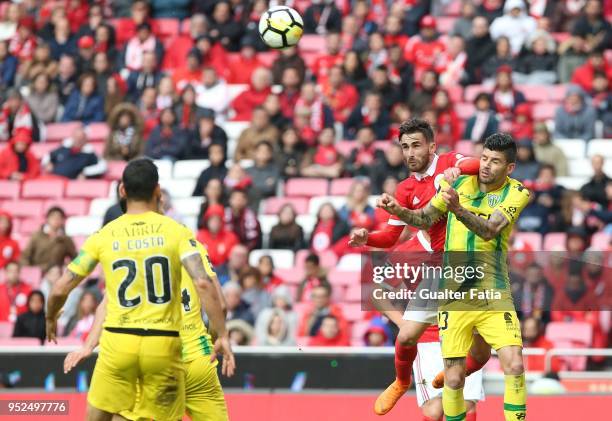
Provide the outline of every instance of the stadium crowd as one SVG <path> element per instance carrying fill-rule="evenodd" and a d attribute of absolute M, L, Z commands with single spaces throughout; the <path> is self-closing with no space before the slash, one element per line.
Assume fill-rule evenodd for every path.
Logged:
<path fill-rule="evenodd" d="M 417 115 L 435 126 L 438 150 L 477 154 L 484 138 L 497 131 L 508 131 L 518 140 L 518 164 L 513 175 L 532 190 L 532 200 L 517 223 L 515 250 L 528 253 L 538 249 L 522 233 L 566 233 L 548 251 L 581 253 L 590 248 L 607 249 L 612 235 L 612 139 L 612 53 L 611 3 L 594 0 L 405 0 L 269 1 L 151 0 L 0 1 L 0 179 L 23 183 L 35 180 L 117 179 L 116 164 L 141 156 L 170 161 L 209 160 L 194 186 L 193 197 L 202 197 L 197 223 L 197 238 L 206 244 L 228 304 L 228 327 L 236 344 L 281 345 L 392 345 L 394 329 L 377 314 L 346 315 L 352 289 L 337 279 L 336 261 L 355 252 L 346 245 L 350 229 L 384 227 L 389 216 L 372 206 L 371 195 L 393 193 L 398 182 L 409 175 L 396 139 L 399 123 Z M 65 205 L 46 208 L 44 222 L 27 238 L 15 240 L 13 226 L 24 226 L 12 217 L 9 196 L 2 196 L 0 219 L 0 321 L 15 323 L 14 336 L 44 337 L 44 298 L 78 248 L 65 229 L 67 217 L 75 214 Z M 553 347 L 543 334 L 549 320 L 585 321 L 593 326 L 593 347 L 609 345 L 610 313 L 541 311 L 556 301 L 612 304 L 611 274 L 585 268 L 545 267 L 532 262 L 524 266 L 515 287 L 517 308 L 523 316 L 526 342 L 532 346 Z M 302 12 L 306 34 L 298 47 L 270 53 L 258 36 L 257 22 L 267 7 L 282 2 Z M 66 337 L 85 338 L 103 290 L 103 280 L 93 277 L 70 296 L 60 322 Z M 352 182 L 331 195 L 347 194 L 340 202 L 320 201 L 313 227 L 301 226 L 297 199 L 280 199 L 284 195 L 314 197 L 307 182 L 300 194 L 287 195 L 289 181 L 352 178 Z M 571 182 L 573 158 L 582 158 L 591 141 L 603 145 L 582 171 L 591 177 L 583 186 Z M 290 283 L 264 250 L 290 250 L 298 254 Z M 277 198 L 278 223 L 262 231 L 261 214 Z M 185 210 L 172 205 L 172 191 L 166 191 L 166 213 L 180 220 Z M 38 267 L 42 272 L 39 283 L 20 276 L 20 267 Z M 122 214 L 116 203 L 105 213 L 104 224 Z M 104 139 L 92 139 L 93 127 L 105 126 Z M 608 240 L 603 246 L 590 245 L 595 235 Z M 584 151 L 574 157 L 569 146 L 578 144 Z M 61 135 L 51 140 L 53 127 L 62 127 Z M 229 133 L 229 127 L 241 127 L 240 133 Z"/>

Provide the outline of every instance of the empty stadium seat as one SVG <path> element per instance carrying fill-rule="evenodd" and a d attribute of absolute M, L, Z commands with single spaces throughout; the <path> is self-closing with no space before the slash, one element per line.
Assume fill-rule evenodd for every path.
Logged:
<path fill-rule="evenodd" d="M 592 344 L 593 333 L 592 324 L 585 322 L 577 322 L 551 322 L 547 325 L 545 334 L 546 338 L 554 344 L 556 348 L 572 348 L 576 347 L 583 348 L 589 348 Z M 587 357 L 579 356 L 566 356 L 560 358 L 566 361 L 570 369 L 577 370 L 585 370 Z"/>
<path fill-rule="evenodd" d="M 355 180 L 354 178 L 340 178 L 331 180 L 330 187 L 330 195 L 337 195 L 342 196 L 348 194 L 352 185 L 354 184 Z"/>
<path fill-rule="evenodd" d="M 43 211 L 46 213 L 48 209 L 54 206 L 61 207 L 65 212 L 67 216 L 80 216 L 87 215 L 89 207 L 89 201 L 85 199 L 51 199 L 44 202 L 43 207 Z"/>
<path fill-rule="evenodd" d="M 610 248 L 612 237 L 610 234 L 603 232 L 595 233 L 591 239 L 591 247 L 597 250 L 607 250 Z"/>
<path fill-rule="evenodd" d="M 110 180 L 117 180 L 121 179 L 124 170 L 128 163 L 124 161 L 107 161 L 107 170 L 105 174 L 105 179 Z"/>
<path fill-rule="evenodd" d="M 179 36 L 168 38 L 164 43 L 166 47 L 161 66 L 163 70 L 174 69 L 181 67 L 185 65 L 188 52 L 193 48 L 194 43 L 190 36 L 179 35 Z"/>
<path fill-rule="evenodd" d="M 359 286 L 361 281 L 361 263 L 358 265 L 348 269 L 344 268 L 340 268 L 340 264 L 337 268 L 330 270 L 328 274 L 328 278 L 329 282 L 333 285 L 340 285 L 344 286 L 357 285 Z M 354 256 L 352 255 L 346 255 L 349 256 Z"/>
<path fill-rule="evenodd" d="M 590 158 L 595 155 L 601 155 L 607 158 L 612 158 L 612 139 L 592 139 L 588 144 L 587 154 Z"/>
<path fill-rule="evenodd" d="M 197 216 L 183 216 L 182 219 L 183 224 L 188 228 L 194 232 L 194 233 L 198 231 L 197 224 L 198 224 L 198 220 Z"/>
<path fill-rule="evenodd" d="M 309 210 L 309 200 L 305 198 L 299 198 L 275 197 L 271 197 L 262 201 L 261 209 L 263 214 L 277 214 L 280 210 L 285 204 L 290 204 L 295 210 L 297 214 L 307 214 Z"/>
<path fill-rule="evenodd" d="M 338 153 L 343 156 L 348 157 L 351 153 L 353 149 L 357 148 L 358 144 L 354 141 L 347 140 L 343 140 L 343 141 L 338 142 L 335 144 L 335 148 Z"/>
<path fill-rule="evenodd" d="M 168 38 L 179 34 L 179 27 L 180 23 L 178 19 L 170 18 L 158 18 L 150 20 L 151 24 L 154 34 L 161 38 Z"/>
<path fill-rule="evenodd" d="M 33 153 L 37 158 L 42 159 L 46 156 L 51 152 L 62 145 L 58 142 L 54 142 L 52 143 L 35 143 L 30 146 L 29 151 Z"/>
<path fill-rule="evenodd" d="M 336 210 L 340 209 L 341 207 L 345 205 L 347 200 L 345 196 L 318 196 L 316 197 L 312 197 L 309 202 L 308 211 L 309 214 L 316 215 L 323 204 L 328 202 L 332 204 Z"/>
<path fill-rule="evenodd" d="M 55 142 L 60 141 L 71 136 L 73 131 L 78 127 L 82 126 L 82 122 L 62 122 L 60 123 L 52 123 L 45 125 L 46 142 Z"/>
<path fill-rule="evenodd" d="M 256 267 L 258 263 L 261 256 L 267 255 L 271 256 L 274 263 L 274 268 L 281 268 L 288 269 L 294 267 L 294 252 L 290 250 L 272 249 L 262 250 L 258 249 L 256 250 L 252 250 L 249 255 L 249 264 Z"/>
<path fill-rule="evenodd" d="M 197 216 L 200 210 L 202 202 L 202 197 L 189 197 L 187 198 L 178 198 L 173 200 L 173 207 L 180 215 L 185 216 Z"/>
<path fill-rule="evenodd" d="M 348 302 L 361 302 L 362 298 L 361 284 L 356 284 L 348 286 L 345 296 L 345 300 Z"/>
<path fill-rule="evenodd" d="M 534 104 L 533 109 L 533 117 L 535 121 L 541 120 L 545 120 L 554 119 L 556 111 L 559 106 L 559 103 L 547 102 L 542 102 Z"/>
<path fill-rule="evenodd" d="M 102 221 L 102 217 L 90 216 L 77 216 L 75 217 L 69 217 L 66 222 L 66 234 L 70 236 L 85 235 L 91 235 L 101 227 Z"/>
<path fill-rule="evenodd" d="M 129 39 L 135 35 L 136 29 L 134 21 L 130 18 L 115 18 L 108 20 L 115 29 L 116 37 L 116 41 L 120 46 L 126 43 Z"/>
<path fill-rule="evenodd" d="M 320 265 L 325 268 L 332 268 L 336 266 L 338 259 L 336 255 L 331 250 L 327 250 L 320 253 L 316 253 L 320 260 Z M 296 256 L 295 263 L 295 267 L 301 269 L 304 267 L 306 258 L 309 254 L 313 253 L 311 250 L 303 249 L 297 251 Z"/>
<path fill-rule="evenodd" d="M 109 183 L 104 180 L 70 180 L 66 186 L 66 197 L 83 198 L 88 198 L 93 199 L 103 197 L 107 197 L 109 194 Z"/>
<path fill-rule="evenodd" d="M 10 212 L 13 217 L 25 218 L 32 217 L 37 217 L 42 216 L 43 212 L 43 200 L 22 200 L 10 201 L 5 201 L 1 204 L 4 211 Z"/>
<path fill-rule="evenodd" d="M 271 230 L 278 222 L 278 216 L 274 215 L 259 215 L 258 217 L 258 221 L 259 221 L 262 233 L 266 236 L 270 235 Z"/>
<path fill-rule="evenodd" d="M 441 34 L 446 34 L 450 33 L 454 26 L 455 22 L 457 19 L 456 17 L 444 16 L 438 16 L 436 19 L 436 25 L 438 32 L 443 33 Z"/>
<path fill-rule="evenodd" d="M 352 254 L 347 254 L 341 257 L 336 268 L 338 270 L 350 271 L 361 270 L 361 255 L 356 253 L 350 253 Z"/>
<path fill-rule="evenodd" d="M 110 132 L 110 129 L 107 123 L 103 122 L 95 122 L 89 124 L 86 128 L 86 132 L 89 140 L 95 142 L 104 142 L 107 138 Z"/>
<path fill-rule="evenodd" d="M 347 321 L 351 322 L 355 322 L 360 321 L 363 319 L 365 313 L 362 309 L 360 303 L 340 303 L 339 306 L 341 307 L 343 315 Z"/>
<path fill-rule="evenodd" d="M 445 87 L 446 90 L 453 104 L 456 103 L 461 102 L 463 101 L 463 97 L 464 91 L 463 87 L 459 85 L 451 85 L 453 86 L 449 86 Z"/>
<path fill-rule="evenodd" d="M 268 67 L 266 68 L 271 68 L 273 64 L 277 59 L 279 55 L 277 51 L 269 51 L 265 52 L 260 52 L 257 54 L 257 58 L 263 66 Z"/>
<path fill-rule="evenodd" d="M 42 342 L 38 339 L 34 338 L 23 338 L 25 337 L 14 338 L 0 338 L 0 346 L 14 347 L 35 346 L 40 346 Z"/>
<path fill-rule="evenodd" d="M 358 321 L 353 324 L 351 332 L 351 346 L 364 346 L 364 337 L 370 325 L 370 321 Z"/>
<path fill-rule="evenodd" d="M 304 234 L 305 238 L 310 238 L 312 231 L 313 231 L 317 221 L 316 215 L 304 214 L 296 216 L 296 223 L 302 227 Z"/>
<path fill-rule="evenodd" d="M 461 154 L 468 156 L 472 156 L 474 152 L 474 147 L 473 149 L 474 143 L 470 140 L 461 140 L 456 143 L 455 147 L 455 151 Z"/>
<path fill-rule="evenodd" d="M 464 93 L 464 101 L 472 104 L 476 97 L 482 92 L 490 93 L 492 89 L 490 86 L 480 85 L 470 85 L 465 88 Z"/>
<path fill-rule="evenodd" d="M 473 116 L 475 112 L 475 106 L 471 103 L 466 102 L 464 103 L 457 103 L 455 106 L 455 111 L 457 115 L 458 118 L 462 120 L 466 120 Z"/>
<path fill-rule="evenodd" d="M 167 190 L 170 195 L 172 199 L 179 198 L 186 198 L 191 197 L 194 190 L 196 184 L 196 180 L 192 178 L 185 178 L 181 179 L 176 178 L 172 179 L 165 179 L 160 182 L 161 187 Z"/>
<path fill-rule="evenodd" d="M 64 190 L 65 181 L 61 179 L 50 179 L 48 180 L 31 180 L 23 182 L 21 197 L 26 198 L 61 198 Z"/>
<path fill-rule="evenodd" d="M 0 199 L 9 199 L 13 200 L 18 198 L 20 193 L 21 185 L 20 183 L 16 181 L 0 180 Z"/>
<path fill-rule="evenodd" d="M 321 35 L 311 34 L 304 34 L 300 41 L 300 50 L 303 52 L 314 52 L 318 54 L 325 54 L 326 48 L 325 43 L 326 45 L 325 37 Z"/>
<path fill-rule="evenodd" d="M 548 251 L 554 250 L 560 246 L 565 250 L 566 238 L 566 233 L 549 233 L 545 235 L 543 243 L 543 250 Z"/>
<path fill-rule="evenodd" d="M 588 182 L 588 177 L 581 177 L 573 176 L 571 177 L 557 177 L 556 180 L 557 184 L 567 189 L 572 190 L 580 190 L 581 187 Z"/>
<path fill-rule="evenodd" d="M 178 161 L 174 164 L 173 175 L 174 178 L 192 178 L 194 179 L 198 177 L 202 171 L 210 167 L 210 160 L 182 160 Z"/>
<path fill-rule="evenodd" d="M 534 251 L 542 250 L 542 236 L 540 233 L 532 232 L 517 232 L 516 235 L 516 239 L 528 244 L 532 247 Z"/>
<path fill-rule="evenodd" d="M 286 283 L 296 285 L 300 283 L 304 278 L 304 274 L 303 270 L 299 270 L 293 267 L 288 269 L 282 268 L 274 268 L 274 274 L 280 278 Z"/>
<path fill-rule="evenodd" d="M 560 102 L 565 98 L 567 90 L 567 85 L 561 84 L 557 84 L 559 85 L 551 85 L 548 90 L 549 98 L 548 96 L 549 101 Z"/>
<path fill-rule="evenodd" d="M 41 216 L 37 217 L 20 219 L 13 222 L 19 224 L 14 230 L 29 238 L 30 235 L 39 230 L 44 223 L 45 223 L 45 219 Z"/>
<path fill-rule="evenodd" d="M 546 101 L 549 99 L 549 95 L 550 85 L 517 85 L 516 89 L 523 93 L 527 101 L 532 102 L 539 102 Z"/>
<path fill-rule="evenodd" d="M 328 180 L 320 178 L 292 178 L 287 181 L 285 185 L 285 195 L 291 197 L 309 197 L 325 195 L 327 194 L 328 186 Z"/>
<path fill-rule="evenodd" d="M 34 289 L 38 289 L 40 286 L 42 275 L 40 268 L 35 266 L 23 266 L 21 269 L 20 276 L 23 281 L 29 285 Z"/>
<path fill-rule="evenodd" d="M 159 178 L 160 180 L 165 179 L 171 179 L 172 177 L 172 172 L 173 164 L 171 161 L 167 160 L 155 160 L 154 162 L 158 169 Z"/>
<path fill-rule="evenodd" d="M 91 201 L 88 214 L 91 216 L 104 216 L 108 208 L 116 203 L 116 199 L 106 198 L 98 198 Z"/>
<path fill-rule="evenodd" d="M 583 158 L 586 153 L 586 142 L 581 139 L 556 139 L 552 142 L 560 148 L 561 148 L 565 156 L 569 159 Z"/>
<path fill-rule="evenodd" d="M 12 322 L 4 321 L 5 322 L 0 322 L 0 338 L 7 338 L 11 337 L 14 329 L 14 326 Z"/>

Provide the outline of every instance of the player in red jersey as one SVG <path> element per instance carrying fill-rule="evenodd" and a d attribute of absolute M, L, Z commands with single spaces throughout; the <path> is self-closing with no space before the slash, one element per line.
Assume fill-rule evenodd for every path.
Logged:
<path fill-rule="evenodd" d="M 420 119 L 414 119 L 401 124 L 399 139 L 406 163 L 412 175 L 398 185 L 395 196 L 402 206 L 411 209 L 424 208 L 434 195 L 446 173 L 451 178 L 455 178 L 460 174 L 478 174 L 479 160 L 474 158 L 468 158 L 454 152 L 437 155 L 433 130 L 428 122 Z M 417 354 L 417 342 L 428 328 L 430 334 L 437 334 L 437 312 L 433 310 L 408 310 L 403 315 L 398 311 L 384 311 L 385 315 L 400 327 L 395 347 L 395 358 L 396 380 L 376 399 L 375 412 L 380 415 L 388 413 L 409 387 L 411 380 L 411 370 Z M 355 230 L 352 234 L 349 243 L 352 247 L 366 245 L 376 248 L 381 248 L 404 252 L 443 252 L 446 232 L 446 218 L 435 224 L 427 231 L 419 231 L 408 241 L 396 246 L 406 227 L 405 223 L 392 215 L 385 230 L 370 232 L 364 229 Z M 486 345 L 480 346 L 480 341 L 474 341 L 479 343 L 471 352 L 467 362 L 468 374 L 480 370 L 489 357 L 484 351 L 489 349 Z M 430 412 L 437 420 L 435 408 L 431 412 L 424 405 L 423 410 L 426 415 Z M 482 347 L 482 353 L 477 353 Z"/>

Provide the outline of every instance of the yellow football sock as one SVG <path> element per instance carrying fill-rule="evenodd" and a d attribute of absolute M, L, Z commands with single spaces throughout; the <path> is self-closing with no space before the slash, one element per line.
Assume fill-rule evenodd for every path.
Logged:
<path fill-rule="evenodd" d="M 520 375 L 505 375 L 504 411 L 505 419 L 507 421 L 521 421 L 526 419 L 526 400 L 527 396 L 525 382 L 525 375 L 524 373 Z"/>
<path fill-rule="evenodd" d="M 442 400 L 444 413 L 447 421 L 461 421 L 465 420 L 466 414 L 466 408 L 463 393 L 463 388 L 455 390 L 450 388 L 445 385 L 443 391 Z"/>

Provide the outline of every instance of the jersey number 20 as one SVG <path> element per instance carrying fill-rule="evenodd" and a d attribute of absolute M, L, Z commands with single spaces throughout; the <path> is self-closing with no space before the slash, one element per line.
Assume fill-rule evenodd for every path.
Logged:
<path fill-rule="evenodd" d="M 144 260 L 144 266 L 147 294 L 147 298 L 150 303 L 157 304 L 163 304 L 169 302 L 171 298 L 170 274 L 168 258 L 164 256 L 154 256 Z M 136 277 L 138 269 L 134 260 L 122 259 L 114 262 L 112 266 L 113 271 L 123 268 L 127 269 L 127 273 L 125 278 L 120 284 L 118 290 L 118 296 L 119 302 L 122 307 L 133 307 L 141 304 L 141 295 L 127 299 L 126 292 L 128 288 L 134 281 Z M 158 295 L 155 286 L 154 267 L 159 264 L 162 280 L 162 290 L 160 295 Z"/>

